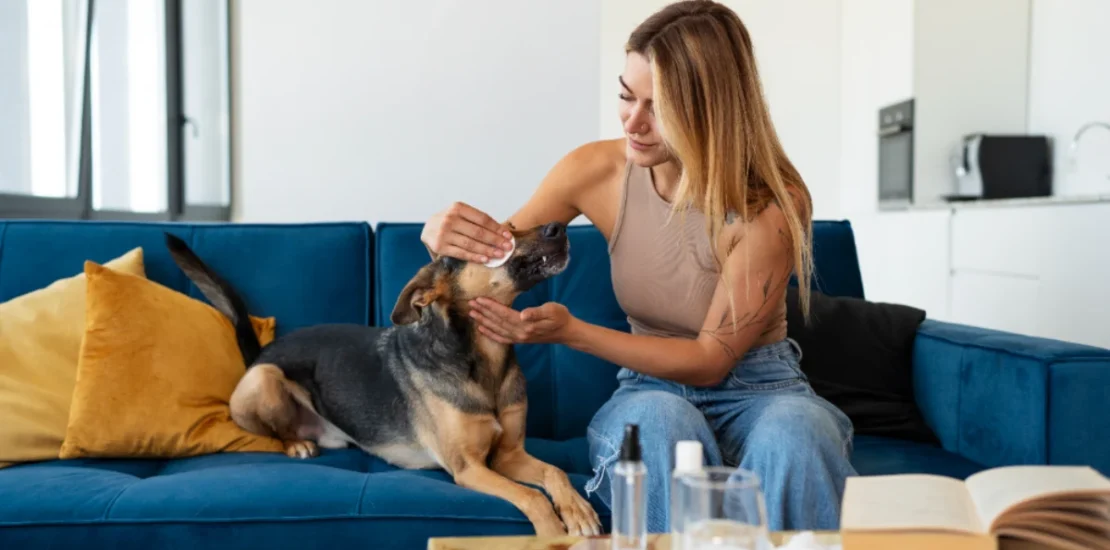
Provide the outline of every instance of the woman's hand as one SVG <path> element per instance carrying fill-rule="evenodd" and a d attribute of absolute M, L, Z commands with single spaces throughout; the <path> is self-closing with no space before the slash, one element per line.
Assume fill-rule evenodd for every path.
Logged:
<path fill-rule="evenodd" d="M 420 239 L 434 255 L 445 256 L 480 263 L 486 263 L 492 258 L 502 258 L 512 246 L 510 241 L 511 235 L 508 228 L 497 222 L 490 216 L 464 203 L 456 202 L 448 208 L 432 217 L 424 226 Z"/>
<path fill-rule="evenodd" d="M 479 331 L 501 344 L 528 343 L 564 343 L 575 319 L 562 304 L 550 302 L 538 307 L 528 308 L 520 312 L 488 298 L 479 298 L 471 301 L 471 315 L 478 323 Z"/>

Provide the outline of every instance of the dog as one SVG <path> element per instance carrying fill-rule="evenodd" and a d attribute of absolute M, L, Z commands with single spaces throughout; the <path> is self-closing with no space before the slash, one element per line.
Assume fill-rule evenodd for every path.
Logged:
<path fill-rule="evenodd" d="M 298 329 L 261 347 L 243 299 L 180 239 L 167 233 L 165 242 L 174 261 L 217 310 L 231 321 L 247 369 L 228 401 L 232 420 L 246 431 L 282 440 L 289 457 L 306 458 L 318 455 L 318 448 L 344 448 L 351 444 L 398 467 L 408 469 L 443 468 L 458 485 L 503 498 L 522 511 L 540 536 L 600 534 L 600 519 L 590 504 L 573 488 L 565 472 L 530 455 L 524 449 L 527 404 L 526 383 L 511 346 L 500 344 L 480 333 L 469 314 L 468 300 L 484 295 L 507 305 L 539 282 L 563 272 L 570 260 L 565 224 L 551 223 L 523 231 L 511 228 L 516 245 L 508 260 L 497 268 L 447 257 L 435 257 L 404 286 L 391 313 L 392 328 L 349 324 L 325 324 Z M 551 497 L 550 501 L 539 491 L 522 484 L 540 485 Z"/>

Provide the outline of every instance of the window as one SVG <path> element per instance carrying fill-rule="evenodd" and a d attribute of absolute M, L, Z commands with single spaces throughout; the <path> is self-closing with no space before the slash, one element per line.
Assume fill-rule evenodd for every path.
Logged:
<path fill-rule="evenodd" d="M 228 0 L 4 0 L 0 2 L 0 121 L 0 217 L 38 217 L 69 219 L 229 220 L 231 203 L 229 25 Z"/>

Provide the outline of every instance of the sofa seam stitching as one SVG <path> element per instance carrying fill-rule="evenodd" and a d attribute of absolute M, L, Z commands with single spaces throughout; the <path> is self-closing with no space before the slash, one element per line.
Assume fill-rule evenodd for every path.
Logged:
<path fill-rule="evenodd" d="M 956 430 L 955 453 L 961 456 L 965 456 L 963 452 L 963 428 L 962 430 L 963 423 L 962 419 L 963 413 L 962 407 L 964 388 L 962 381 L 965 375 L 966 365 L 966 355 L 967 351 L 964 347 L 961 351 L 958 376 L 961 381 L 957 386 L 956 399 Z"/>
<path fill-rule="evenodd" d="M 0 265 L 4 264 L 3 263 L 3 258 L 6 247 L 6 233 L 8 229 L 9 222 L 5 222 L 0 230 Z M 0 269 L 0 283 L 2 282 L 3 269 Z M 2 284 L 0 284 L 0 289 L 2 288 Z"/>
<path fill-rule="evenodd" d="M 186 294 L 191 294 L 192 281 L 188 277 L 184 270 L 178 269 L 179 278 L 182 282 L 183 288 Z M 191 225 L 189 228 L 189 245 L 192 250 L 197 250 L 196 238 L 197 234 L 195 225 Z"/>
<path fill-rule="evenodd" d="M 1052 399 L 1052 375 L 1056 362 L 1052 362 L 1046 366 L 1044 374 L 1045 378 L 1045 406 L 1043 423 L 1044 439 L 1044 464 L 1049 465 L 1053 463 L 1051 456 L 1051 432 L 1050 427 Z"/>
<path fill-rule="evenodd" d="M 185 524 L 212 524 L 216 525 L 254 523 L 301 523 L 321 521 L 360 520 L 372 521 L 393 519 L 429 521 L 429 516 L 425 514 L 400 515 L 360 516 L 337 514 L 316 516 L 266 518 L 260 517 L 236 518 L 210 518 L 138 519 L 134 518 L 122 519 L 111 519 L 105 516 L 101 520 L 95 519 L 52 521 L 32 521 L 0 522 L 0 527 L 9 528 L 73 527 L 78 526 L 101 525 L 124 526 L 130 525 L 141 526 L 151 526 Z M 510 522 L 518 524 L 529 524 L 528 519 L 503 516 L 463 516 L 445 515 L 431 518 L 433 520 L 500 522 Z"/>
<path fill-rule="evenodd" d="M 133 486 L 140 481 L 137 479 L 121 489 L 112 499 L 105 508 L 102 519 L 108 521 L 112 510 L 122 495 L 124 493 Z"/>
<path fill-rule="evenodd" d="M 381 294 L 383 285 L 378 282 L 378 268 L 381 264 L 380 251 L 381 246 L 378 246 L 377 239 L 381 232 L 382 224 L 380 223 L 375 226 L 374 237 L 374 248 L 372 252 L 373 259 L 373 265 L 371 275 L 375 280 L 373 292 L 374 298 L 374 303 L 372 307 L 373 313 L 372 317 L 373 321 L 372 325 L 384 325 L 384 321 L 380 319 L 378 313 L 382 299 Z"/>
<path fill-rule="evenodd" d="M 364 323 L 368 326 L 376 324 L 374 321 L 375 306 L 377 302 L 374 295 L 376 284 L 376 277 L 372 270 L 372 263 L 377 264 L 371 261 L 371 255 L 377 251 L 373 241 L 373 234 L 369 230 L 369 224 L 360 227 L 363 236 L 366 240 L 366 245 L 363 249 L 363 253 L 364 273 L 366 274 L 365 291 L 366 302 L 364 313 Z"/>
<path fill-rule="evenodd" d="M 355 512 L 358 517 L 362 517 L 363 509 L 363 504 L 365 497 L 366 490 L 368 486 L 369 481 L 371 477 L 371 473 L 367 473 L 364 478 L 364 482 L 360 490 L 358 500 L 356 503 L 356 512 Z"/>
<path fill-rule="evenodd" d="M 551 386 L 552 410 L 556 414 L 553 414 L 552 439 L 556 440 L 559 435 L 560 423 L 560 410 L 558 398 L 559 394 L 558 389 L 559 377 L 555 367 L 556 355 L 556 350 L 555 346 L 548 346 L 547 352 L 548 364 L 548 369 L 551 374 L 552 383 Z M 548 281 L 548 301 L 554 301 L 556 285 L 554 281 Z"/>

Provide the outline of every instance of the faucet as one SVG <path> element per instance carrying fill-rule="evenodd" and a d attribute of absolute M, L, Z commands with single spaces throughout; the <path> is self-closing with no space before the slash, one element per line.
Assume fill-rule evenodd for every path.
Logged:
<path fill-rule="evenodd" d="M 1099 121 L 1092 121 L 1081 126 L 1072 139 L 1069 149 L 1069 160 L 1073 171 L 1078 164 L 1078 148 L 1081 137 L 1089 130 L 1095 127 L 1102 127 L 1110 132 L 1110 123 Z M 1110 174 L 1106 177 L 1110 180 Z"/>

